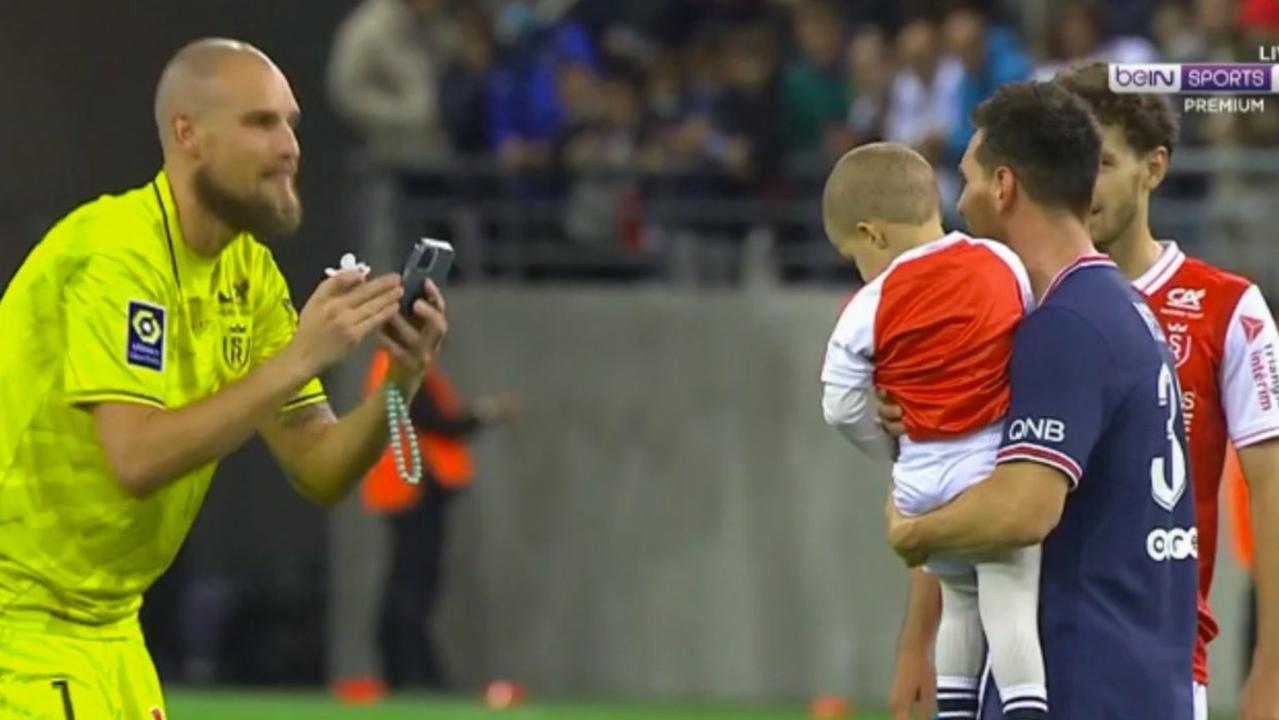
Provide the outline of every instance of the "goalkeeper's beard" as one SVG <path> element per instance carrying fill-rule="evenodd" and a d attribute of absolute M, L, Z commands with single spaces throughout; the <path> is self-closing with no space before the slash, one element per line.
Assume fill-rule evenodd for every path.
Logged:
<path fill-rule="evenodd" d="M 194 177 L 194 187 L 199 202 L 236 233 L 247 232 L 259 239 L 292 235 L 300 225 L 302 214 L 301 203 L 294 192 L 294 202 L 289 206 L 282 206 L 262 196 L 252 197 L 239 196 L 219 184 L 205 168 L 198 168 Z"/>

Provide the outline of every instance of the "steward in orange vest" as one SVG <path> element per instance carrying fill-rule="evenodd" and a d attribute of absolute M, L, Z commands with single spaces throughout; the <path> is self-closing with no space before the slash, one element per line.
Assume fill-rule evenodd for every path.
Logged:
<path fill-rule="evenodd" d="M 474 462 L 462 439 L 485 426 L 514 414 L 514 401 L 509 398 L 481 399 L 471 408 L 465 407 L 456 391 L 434 363 L 428 369 L 423 386 L 410 405 L 409 414 L 422 455 L 423 475 L 419 484 L 409 484 L 400 478 L 390 447 L 366 477 L 362 487 L 365 509 L 386 518 L 391 538 L 391 556 L 383 594 L 379 639 L 383 679 L 393 688 L 449 689 L 446 675 L 436 652 L 429 623 L 442 589 L 441 568 L 447 536 L 447 516 L 455 496 L 473 480 Z M 366 381 L 366 394 L 380 391 L 389 366 L 389 354 L 380 349 L 375 355 Z"/>

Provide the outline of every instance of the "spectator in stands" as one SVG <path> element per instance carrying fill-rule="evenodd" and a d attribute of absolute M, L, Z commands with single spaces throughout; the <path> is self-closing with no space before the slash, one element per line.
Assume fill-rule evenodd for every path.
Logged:
<path fill-rule="evenodd" d="M 944 154 L 950 139 L 960 125 L 960 91 L 965 71 L 959 59 L 945 53 L 940 30 L 937 25 L 926 19 L 917 19 L 905 26 L 897 38 L 898 69 L 892 82 L 885 126 L 885 140 L 910 145 L 927 159 L 937 170 L 937 178 L 944 211 L 952 211 L 959 194 L 960 184 L 953 163 L 947 163 Z"/>
<path fill-rule="evenodd" d="M 656 169 L 665 164 L 665 150 L 662 138 L 682 122 L 689 109 L 685 83 L 685 69 L 678 51 L 667 50 L 658 55 L 650 67 L 645 82 L 643 103 L 652 137 L 657 141 L 650 145 L 649 160 L 642 160 L 648 169 Z"/>
<path fill-rule="evenodd" d="M 662 129 L 656 143 L 661 148 L 660 159 L 653 164 L 667 169 L 690 169 L 702 166 L 704 151 L 711 133 L 711 116 L 716 106 L 722 103 L 726 91 L 724 75 L 724 45 L 722 33 L 704 30 L 692 39 L 683 54 L 684 73 L 675 65 L 659 68 L 661 74 L 654 78 L 654 87 L 649 92 L 658 94 L 666 100 L 665 117 L 658 119 L 676 121 Z"/>
<path fill-rule="evenodd" d="M 638 73 L 627 66 L 618 66 L 610 71 L 601 84 L 590 105 L 590 115 L 569 129 L 562 149 L 561 162 L 571 178 L 564 228 L 570 238 L 577 241 L 599 244 L 617 240 L 619 209 L 625 194 L 635 191 L 636 181 L 627 171 L 636 167 L 643 117 L 638 89 L 640 80 Z"/>
<path fill-rule="evenodd" d="M 562 139 L 566 110 L 572 111 L 586 103 L 584 96 L 593 91 L 594 79 L 598 64 L 592 40 L 583 26 L 567 21 L 548 28 L 522 25 L 514 31 L 507 27 L 505 33 L 510 45 L 505 59 L 494 72 L 490 82 L 490 140 L 504 168 L 518 172 L 544 170 L 551 166 L 555 145 Z"/>
<path fill-rule="evenodd" d="M 663 16 L 660 22 L 659 39 L 669 46 L 679 46 L 688 44 L 701 32 L 707 29 L 718 29 L 748 25 L 766 25 L 770 27 L 779 27 L 787 21 L 787 6 L 795 0 L 668 0 L 665 4 Z M 661 0 L 643 0 L 646 2 L 661 2 Z M 610 0 L 612 5 L 618 4 L 616 0 Z"/>
<path fill-rule="evenodd" d="M 798 55 L 790 61 L 783 80 L 782 121 L 786 150 L 792 153 L 813 153 L 831 145 L 829 137 L 843 124 L 849 103 L 849 84 L 845 76 L 843 18 L 833 0 L 799 0 L 795 6 L 792 25 Z"/>
<path fill-rule="evenodd" d="M 830 150 L 838 150 L 841 146 L 849 148 L 862 143 L 883 140 L 892 80 L 895 75 L 894 60 L 883 32 L 878 26 L 866 26 L 855 33 L 851 41 L 848 54 L 848 79 L 852 101 L 847 111 L 846 124 L 849 136 Z"/>
<path fill-rule="evenodd" d="M 1162 5 L 1166 4 L 1165 0 L 1107 0 L 1107 29 L 1109 34 L 1117 36 L 1148 36 L 1157 12 Z"/>
<path fill-rule="evenodd" d="M 781 137 L 777 111 L 779 94 L 777 87 L 778 63 L 776 39 L 766 25 L 737 26 L 729 35 L 724 58 L 725 94 L 712 112 L 710 132 L 703 147 L 704 156 L 714 166 L 728 171 L 737 182 L 738 189 L 758 189 L 758 183 L 766 179 L 780 159 Z"/>
<path fill-rule="evenodd" d="M 448 56 L 452 36 L 444 10 L 445 0 L 363 0 L 338 28 L 328 71 L 329 90 L 336 112 L 357 129 L 373 152 L 390 160 L 439 162 L 447 156 L 449 147 L 438 104 L 440 75 Z"/>
<path fill-rule="evenodd" d="M 927 19 L 916 19 L 903 28 L 897 39 L 897 54 L 901 64 L 892 82 L 885 134 L 887 140 L 909 145 L 918 151 L 936 167 L 942 162 L 944 147 L 958 124 L 959 92 L 965 70 L 957 58 L 944 54 L 939 28 Z"/>
<path fill-rule="evenodd" d="M 962 66 L 962 74 L 959 87 L 956 122 L 948 138 L 942 163 L 950 167 L 958 164 L 974 131 L 971 121 L 971 115 L 977 105 L 992 95 L 1000 85 L 1026 79 L 1032 71 L 1031 62 L 1022 51 L 1020 42 L 1011 28 L 990 25 L 983 14 L 971 7 L 953 11 L 946 19 L 944 29 L 946 47 L 951 54 L 958 58 Z"/>
<path fill-rule="evenodd" d="M 482 154 L 491 150 L 488 127 L 489 109 L 489 86 L 495 51 L 491 18 L 481 5 L 468 4 L 459 8 L 455 16 L 455 23 L 459 38 L 458 51 L 448 64 L 442 80 L 439 100 L 444 122 L 453 146 L 459 153 L 470 156 Z"/>
<path fill-rule="evenodd" d="M 1237 22 L 1246 18 L 1250 1 L 1236 8 L 1237 0 L 1191 0 L 1194 11 L 1195 21 L 1210 39 L 1213 45 L 1225 44 L 1226 40 L 1232 36 L 1238 28 Z"/>
<path fill-rule="evenodd" d="M 1151 42 L 1141 36 L 1131 35 L 1106 36 L 1105 7 L 1093 0 L 1069 0 L 1057 7 L 1049 25 L 1047 46 L 1049 55 L 1048 61 L 1036 69 L 1035 74 L 1038 79 L 1049 80 L 1060 71 L 1073 64 L 1095 61 L 1126 63 L 1154 63 L 1158 58 L 1157 50 Z"/>
<path fill-rule="evenodd" d="M 776 42 L 766 25 L 739 25 L 726 29 L 705 31 L 693 39 L 687 52 L 686 85 L 683 94 L 681 119 L 672 126 L 657 129 L 654 138 L 642 155 L 650 167 L 709 171 L 704 176 L 678 181 L 676 191 L 682 195 L 714 195 L 735 194 L 751 187 L 778 163 L 781 147 L 777 108 L 778 104 Z M 675 77 L 665 78 L 663 96 L 675 97 Z"/>
<path fill-rule="evenodd" d="M 1208 60 L 1208 38 L 1195 18 L 1193 9 L 1185 2 L 1165 2 L 1157 11 L 1152 24 L 1152 33 L 1162 60 L 1170 62 L 1203 62 Z"/>

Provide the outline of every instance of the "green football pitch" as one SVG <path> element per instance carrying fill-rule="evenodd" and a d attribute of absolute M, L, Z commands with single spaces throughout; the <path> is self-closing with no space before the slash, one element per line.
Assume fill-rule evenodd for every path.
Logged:
<path fill-rule="evenodd" d="M 414 720 L 806 720 L 809 716 L 804 707 L 769 709 L 723 706 L 687 706 L 644 704 L 578 703 L 529 703 L 510 710 L 489 710 L 477 699 L 391 698 L 374 705 L 358 706 L 341 705 L 322 693 L 236 692 L 198 692 L 186 690 L 174 690 L 166 693 L 169 716 L 174 720 Z M 888 720 L 883 714 L 858 712 L 851 717 L 855 720 Z"/>
<path fill-rule="evenodd" d="M 604 703 L 529 703 L 510 710 L 488 710 L 478 699 L 409 697 L 387 699 L 375 705 L 344 706 L 321 692 L 277 692 L 173 690 L 166 692 L 169 716 L 173 720 L 631 720 L 808 720 L 809 714 L 803 707 L 766 709 L 747 707 Z M 859 711 L 849 716 L 851 720 L 889 720 L 884 713 Z M 1223 720 L 1234 715 L 1213 713 L 1214 720 Z"/>

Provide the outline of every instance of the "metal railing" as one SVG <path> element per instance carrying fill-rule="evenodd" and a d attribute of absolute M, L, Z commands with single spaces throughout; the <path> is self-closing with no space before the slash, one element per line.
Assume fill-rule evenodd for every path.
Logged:
<path fill-rule="evenodd" d="M 852 282 L 857 274 L 824 242 L 819 199 L 828 164 L 820 159 L 791 157 L 757 195 L 748 194 L 727 175 L 689 169 L 659 173 L 609 170 L 573 175 L 515 175 L 488 159 L 469 159 L 443 163 L 393 161 L 356 155 L 350 165 L 357 188 L 355 208 L 372 246 L 426 233 L 442 234 L 459 245 L 458 280 L 639 280 L 683 284 L 794 283 Z M 1265 288 L 1279 288 L 1279 266 L 1269 250 L 1270 213 L 1279 199 L 1279 151 L 1189 147 L 1177 152 L 1171 172 L 1152 208 L 1152 225 L 1159 236 L 1175 238 L 1191 252 L 1251 277 Z M 572 231 L 573 213 L 603 214 L 605 231 L 588 239 Z M 594 195 L 578 192 L 585 182 L 603 190 Z M 370 206 L 370 193 L 380 198 Z"/>

